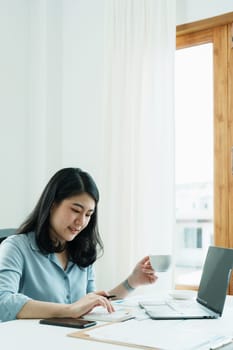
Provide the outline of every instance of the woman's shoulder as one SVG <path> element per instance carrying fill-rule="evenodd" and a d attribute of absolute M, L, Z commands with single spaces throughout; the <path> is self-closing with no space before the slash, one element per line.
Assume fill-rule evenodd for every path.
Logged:
<path fill-rule="evenodd" d="M 6 245 L 9 246 L 21 248 L 27 247 L 31 244 L 29 243 L 34 241 L 34 236 L 35 236 L 34 232 L 29 232 L 31 233 L 14 234 L 6 238 L 1 244 L 1 245 L 6 246 Z"/>
<path fill-rule="evenodd" d="M 30 247 L 30 238 L 34 235 L 30 234 L 15 234 L 6 238 L 0 245 L 0 268 L 4 268 L 6 266 L 13 266 L 17 267 L 21 266 L 22 267 L 25 261 L 29 261 L 30 258 L 32 254 L 32 250 Z"/>

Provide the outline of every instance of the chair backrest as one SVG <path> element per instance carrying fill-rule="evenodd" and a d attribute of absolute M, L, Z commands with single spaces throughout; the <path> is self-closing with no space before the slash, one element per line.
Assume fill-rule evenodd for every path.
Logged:
<path fill-rule="evenodd" d="M 4 229 L 0 229 L 0 243 L 9 236 L 15 234 L 16 230 L 15 228 L 6 228 Z"/>

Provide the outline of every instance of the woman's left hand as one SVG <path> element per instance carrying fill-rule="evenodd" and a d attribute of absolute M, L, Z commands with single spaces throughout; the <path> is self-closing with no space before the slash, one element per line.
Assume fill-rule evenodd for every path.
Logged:
<path fill-rule="evenodd" d="M 135 288 L 141 285 L 151 284 L 155 282 L 156 282 L 157 278 L 159 278 L 155 275 L 155 271 L 152 266 L 150 262 L 149 256 L 145 256 L 142 260 L 138 262 L 132 272 L 128 278 L 128 283 L 134 288 Z"/>

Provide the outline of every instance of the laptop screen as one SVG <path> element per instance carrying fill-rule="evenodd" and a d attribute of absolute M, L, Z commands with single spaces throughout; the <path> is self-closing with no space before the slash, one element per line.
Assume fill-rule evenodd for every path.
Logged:
<path fill-rule="evenodd" d="M 207 254 L 203 269 L 202 275 L 198 292 L 197 301 L 208 308 L 215 312 L 221 316 L 223 311 L 224 306 L 232 268 L 233 264 L 233 249 L 210 246 Z"/>

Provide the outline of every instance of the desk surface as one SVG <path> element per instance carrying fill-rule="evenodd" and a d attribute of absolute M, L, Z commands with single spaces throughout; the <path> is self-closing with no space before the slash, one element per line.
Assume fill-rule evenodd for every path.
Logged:
<path fill-rule="evenodd" d="M 126 347 L 120 347 L 116 345 L 112 345 L 68 337 L 67 334 L 74 332 L 73 328 L 40 325 L 38 320 L 18 320 L 8 322 L 0 323 L 0 344 L 4 344 L 4 347 L 1 346 L 2 349 L 9 350 L 40 350 L 45 349 L 68 350 L 76 350 L 80 349 L 87 350 L 102 350 L 109 349 L 113 350 L 128 349 L 133 349 Z"/>
<path fill-rule="evenodd" d="M 70 328 L 53 326 L 41 325 L 38 320 L 17 320 L 13 321 L 0 323 L 0 344 L 4 344 L 4 350 L 32 350 L 48 349 L 50 347 L 57 350 L 76 350 L 80 349 L 89 350 L 129 350 L 133 347 L 128 347 L 80 339 L 68 337 L 67 335 L 77 330 Z M 226 321 L 233 325 L 233 301 L 233 297 L 228 298 L 223 316 L 219 321 L 219 326 L 223 321 L 223 325 L 226 324 Z M 224 350 L 233 350 L 233 344 L 223 347 Z M 141 328 L 143 332 L 143 321 L 137 321 L 141 323 Z M 168 321 L 171 323 L 171 328 L 174 321 Z M 206 322 L 211 322 L 211 320 L 206 320 Z M 233 333 L 233 327 L 232 325 L 232 335 Z"/>

